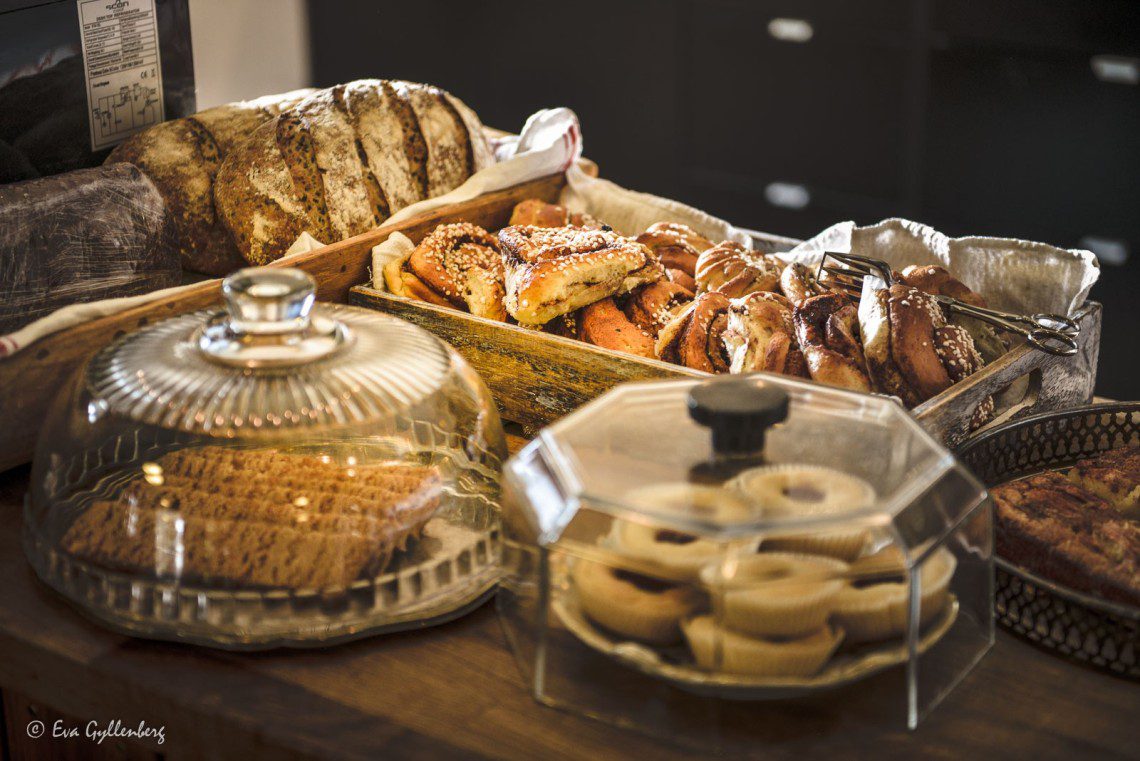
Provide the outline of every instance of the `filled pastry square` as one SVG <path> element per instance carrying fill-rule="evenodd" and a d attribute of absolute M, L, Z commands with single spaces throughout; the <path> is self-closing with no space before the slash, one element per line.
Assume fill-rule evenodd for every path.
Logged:
<path fill-rule="evenodd" d="M 500 231 L 499 240 L 502 250 L 506 289 L 505 307 L 508 313 L 520 323 L 532 325 L 544 324 L 557 317 L 611 296 L 625 293 L 640 285 L 662 280 L 665 270 L 649 249 L 608 229 L 590 230 L 578 227 L 546 228 L 531 226 L 513 226 Z"/>

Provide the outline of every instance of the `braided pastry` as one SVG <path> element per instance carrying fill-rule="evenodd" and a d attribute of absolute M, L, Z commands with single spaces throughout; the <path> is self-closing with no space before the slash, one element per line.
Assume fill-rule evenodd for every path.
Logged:
<path fill-rule="evenodd" d="M 941 392 L 980 369 L 984 364 L 968 332 L 959 326 L 947 324 L 941 308 L 928 294 L 906 285 L 898 284 L 875 292 L 860 314 L 868 370 L 877 390 L 898 396 L 907 407 L 914 407 Z M 993 403 L 991 397 L 979 407 L 978 417 L 983 421 L 992 413 Z"/>
<path fill-rule="evenodd" d="M 636 238 L 637 242 L 647 246 L 660 260 L 666 271 L 668 279 L 692 292 L 696 291 L 696 284 L 693 276 L 700 252 L 688 242 L 681 233 L 670 229 L 653 229 L 660 227 L 662 222 L 654 225 Z"/>
<path fill-rule="evenodd" d="M 649 358 L 655 358 L 654 345 L 654 337 L 630 320 L 616 305 L 613 298 L 605 298 L 580 310 L 577 321 L 577 337 L 581 340 L 594 345 Z"/>
<path fill-rule="evenodd" d="M 828 293 L 808 298 L 795 306 L 793 314 L 796 335 L 804 355 L 811 378 L 820 383 L 859 391 L 868 392 L 871 388 L 859 335 L 857 310 L 840 293 Z"/>
<path fill-rule="evenodd" d="M 563 206 L 556 204 L 548 203 L 536 198 L 531 198 L 518 203 L 512 211 L 508 226 L 562 227 L 567 226 L 575 226 L 587 229 L 603 229 L 602 223 L 587 213 L 571 213 Z"/>
<path fill-rule="evenodd" d="M 770 372 L 808 377 L 805 360 L 795 341 L 791 303 L 781 295 L 769 292 L 756 292 L 732 301 L 728 314 L 727 325 L 722 337 L 726 350 L 731 358 L 730 373 Z"/>
<path fill-rule="evenodd" d="M 505 271 L 506 293 L 505 308 L 519 323 L 544 324 L 558 316 L 608 297 L 628 292 L 637 286 L 663 279 L 664 271 L 656 257 L 645 247 L 610 230 L 587 230 L 575 227 L 549 228 L 524 226 L 503 228 L 499 233 Z"/>
<path fill-rule="evenodd" d="M 663 280 L 640 287 L 631 292 L 622 304 L 622 310 L 631 321 L 652 336 L 656 337 L 684 306 L 693 300 L 694 294 L 679 284 L 667 280 Z"/>
<path fill-rule="evenodd" d="M 677 235 L 686 243 L 698 252 L 698 254 L 713 246 L 712 242 L 685 224 L 670 222 L 658 222 L 651 225 L 646 229 L 646 233 L 671 233 Z"/>
<path fill-rule="evenodd" d="M 656 343 L 656 356 L 662 360 L 708 372 L 723 373 L 729 371 L 729 358 L 723 342 L 723 334 L 727 326 L 727 316 L 731 301 L 721 293 L 712 291 L 700 295 L 697 299 L 686 307 L 667 325 L 661 330 Z"/>
<path fill-rule="evenodd" d="M 718 291 L 731 298 L 737 298 L 753 292 L 778 290 L 780 273 L 783 265 L 776 257 L 751 250 L 733 241 L 725 241 L 703 252 L 697 261 L 695 275 L 699 292 Z"/>
<path fill-rule="evenodd" d="M 912 265 L 903 270 L 897 279 L 905 284 L 929 294 L 947 296 L 976 307 L 986 308 L 987 304 L 984 298 L 953 277 L 945 268 L 938 265 L 930 265 L 924 266 Z M 994 328 L 990 325 L 975 318 L 965 315 L 954 314 L 950 316 L 949 321 L 966 329 L 970 334 L 979 353 L 987 363 L 995 360 L 1005 352 L 1005 345 Z"/>
<path fill-rule="evenodd" d="M 503 264 L 496 238 L 481 227 L 468 223 L 456 223 L 438 226 L 404 257 L 389 262 L 384 269 L 384 277 L 390 291 L 399 295 L 468 310 L 474 315 L 505 321 Z"/>

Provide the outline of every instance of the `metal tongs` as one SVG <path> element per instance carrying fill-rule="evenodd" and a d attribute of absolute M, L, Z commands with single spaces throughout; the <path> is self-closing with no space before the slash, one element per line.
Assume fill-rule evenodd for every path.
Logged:
<path fill-rule="evenodd" d="M 1076 321 L 1064 315 L 1039 313 L 1031 315 L 1023 315 L 974 306 L 953 298 L 941 295 L 932 295 L 933 299 L 949 312 L 975 318 L 1002 330 L 1018 334 L 1024 337 L 1029 345 L 1038 350 L 1058 356 L 1069 356 L 1077 353 L 1080 327 Z M 828 287 L 833 287 L 858 301 L 862 294 L 864 276 L 880 278 L 888 287 L 897 282 L 888 264 L 884 261 L 847 253 L 825 252 L 817 271 L 817 279 L 823 282 L 823 273 L 830 275 Z M 828 264 L 829 258 L 839 262 L 839 266 Z"/>

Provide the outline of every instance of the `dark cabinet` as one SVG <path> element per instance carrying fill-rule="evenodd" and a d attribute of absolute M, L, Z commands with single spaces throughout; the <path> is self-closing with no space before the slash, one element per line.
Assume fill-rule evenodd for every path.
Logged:
<path fill-rule="evenodd" d="M 1137 398 L 1133 304 L 1140 289 L 1140 19 L 1138 0 L 650 0 L 583 0 L 551 6 L 512 0 L 398 3 L 310 2 L 315 79 L 321 85 L 363 76 L 401 77 L 439 83 L 469 102 L 489 125 L 515 129 L 535 108 L 567 104 L 580 115 L 588 154 L 600 163 L 606 176 L 622 184 L 689 202 L 740 224 L 802 238 L 846 218 L 866 224 L 895 214 L 919 219 L 951 234 L 985 234 L 1031 238 L 1066 247 L 1090 247 L 1102 255 L 1104 273 L 1092 296 L 1106 305 L 1098 392 L 1120 398 Z"/>

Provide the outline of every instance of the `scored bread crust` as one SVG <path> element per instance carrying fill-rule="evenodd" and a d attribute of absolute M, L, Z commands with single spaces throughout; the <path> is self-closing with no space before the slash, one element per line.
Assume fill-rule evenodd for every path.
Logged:
<path fill-rule="evenodd" d="M 341 240 L 364 232 L 379 224 L 373 200 L 369 196 L 365 175 L 366 167 L 362 165 L 357 146 L 357 135 L 344 103 L 344 87 L 336 86 L 316 93 L 297 104 L 290 112 L 299 116 L 301 125 L 307 132 L 312 148 L 312 156 L 297 156 L 296 160 L 310 163 L 322 185 L 328 235 L 324 240 Z M 282 145 L 283 154 L 290 158 Z"/>
<path fill-rule="evenodd" d="M 506 309 L 519 323 L 544 324 L 556 317 L 605 298 L 627 292 L 639 285 L 663 279 L 664 270 L 648 248 L 608 230 L 588 230 L 576 227 L 550 228 L 523 226 L 505 228 L 499 232 L 499 241 L 502 249 L 506 284 Z"/>
<path fill-rule="evenodd" d="M 383 196 L 387 206 L 387 214 L 377 215 L 382 220 L 404 208 L 427 197 L 426 155 L 427 148 L 410 105 L 398 97 L 390 83 L 378 80 L 363 80 L 345 84 L 343 100 L 370 173 Z"/>

